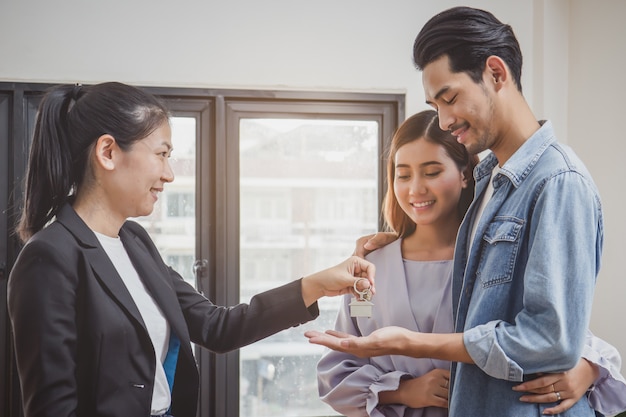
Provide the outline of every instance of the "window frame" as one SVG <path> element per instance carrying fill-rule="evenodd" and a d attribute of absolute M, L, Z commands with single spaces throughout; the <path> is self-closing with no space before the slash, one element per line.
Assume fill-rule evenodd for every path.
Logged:
<path fill-rule="evenodd" d="M 385 161 L 384 154 L 393 133 L 400 121 L 400 106 L 403 114 L 403 96 L 395 96 L 384 101 L 378 95 L 337 93 L 326 96 L 304 97 L 282 97 L 271 100 L 263 99 L 242 99 L 233 98 L 225 101 L 226 128 L 223 145 L 218 161 L 229 161 L 219 164 L 216 177 L 223 176 L 226 180 L 222 188 L 218 189 L 217 200 L 223 201 L 223 209 L 230 215 L 222 225 L 224 229 L 217 235 L 229 238 L 219 241 L 216 246 L 220 252 L 216 259 L 225 260 L 225 264 L 217 266 L 221 276 L 226 276 L 218 300 L 225 305 L 232 305 L 239 302 L 239 224 L 239 141 L 239 121 L 244 118 L 279 118 L 288 115 L 293 118 L 307 118 L 375 120 L 380 126 L 378 144 L 380 158 L 378 162 L 379 181 L 378 212 L 380 211 L 385 185 Z M 219 375 L 226 383 L 218 387 L 217 396 L 220 400 L 222 409 L 215 415 L 239 415 L 239 351 L 223 354 L 224 358 Z"/>

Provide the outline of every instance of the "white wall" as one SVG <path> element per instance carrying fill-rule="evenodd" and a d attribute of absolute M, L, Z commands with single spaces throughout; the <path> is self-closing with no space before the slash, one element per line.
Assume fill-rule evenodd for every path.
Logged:
<path fill-rule="evenodd" d="M 513 27 L 521 43 L 525 61 L 523 77 L 524 92 L 539 118 L 551 118 L 561 139 L 574 147 L 589 166 L 600 187 L 606 210 L 606 245 L 603 270 L 599 282 L 592 323 L 593 331 L 618 346 L 626 356 L 626 327 L 619 318 L 626 286 L 619 258 L 623 246 L 618 239 L 626 234 L 626 220 L 619 213 L 624 200 L 621 191 L 624 177 L 620 164 L 626 145 L 619 137 L 625 86 L 620 76 L 626 60 L 621 46 L 626 30 L 620 19 L 626 15 L 626 3 L 621 0 L 539 0 L 527 1 L 505 0 L 459 1 L 443 0 L 320 0 L 307 2 L 290 0 L 179 0 L 175 2 L 159 0 L 122 0 L 96 1 L 0 0 L 0 81 L 82 82 L 89 83 L 112 80 L 142 85 L 243 88 L 393 92 L 407 93 L 407 115 L 425 108 L 420 76 L 411 63 L 413 39 L 429 17 L 446 8 L 461 4 L 485 8 Z"/>
<path fill-rule="evenodd" d="M 458 3 L 453 1 L 377 0 L 321 0 L 310 2 L 287 0 L 180 0 L 176 2 L 157 0 L 112 0 L 104 2 L 76 0 L 57 2 L 42 0 L 1 0 L 0 8 L 0 79 L 63 82 L 97 82 L 111 79 L 145 85 L 235 87 L 396 92 L 407 92 L 408 113 L 425 107 L 419 74 L 412 66 L 412 45 L 416 34 L 428 18 L 437 12 Z M 532 46 L 532 3 L 493 0 L 468 2 L 489 9 L 519 29 L 520 40 L 530 54 Z"/>
<path fill-rule="evenodd" d="M 595 333 L 616 345 L 626 361 L 626 281 L 625 254 L 626 218 L 624 211 L 626 200 L 625 171 L 626 139 L 621 138 L 622 122 L 626 116 L 624 70 L 626 64 L 623 43 L 626 38 L 626 27 L 623 22 L 626 11 L 626 2 L 619 0 L 570 0 L 569 61 L 569 101 L 568 122 L 569 142 L 586 163 L 598 185 L 603 200 L 605 219 L 605 241 L 602 270 L 598 281 L 591 327 Z M 626 365 L 622 364 L 622 371 L 626 371 Z"/>

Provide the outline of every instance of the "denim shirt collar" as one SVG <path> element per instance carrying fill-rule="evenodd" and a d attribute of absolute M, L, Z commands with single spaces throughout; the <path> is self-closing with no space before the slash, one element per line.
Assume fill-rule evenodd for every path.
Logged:
<path fill-rule="evenodd" d="M 517 189 L 524 179 L 531 171 L 545 150 L 556 141 L 551 121 L 541 120 L 539 122 L 541 126 L 531 137 L 527 139 L 517 151 L 511 156 L 500 170 L 500 174 L 506 176 Z M 491 153 L 476 166 L 474 174 L 476 181 L 478 182 L 485 177 L 491 175 L 492 170 L 498 163 L 495 154 Z M 498 176 L 494 181 L 494 188 L 498 188 L 499 184 L 503 178 Z"/>

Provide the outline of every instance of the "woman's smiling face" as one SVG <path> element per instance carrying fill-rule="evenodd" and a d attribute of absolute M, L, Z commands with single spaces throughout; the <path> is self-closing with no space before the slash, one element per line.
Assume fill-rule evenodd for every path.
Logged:
<path fill-rule="evenodd" d="M 397 151 L 394 158 L 395 163 L 394 192 L 400 206 L 405 213 L 418 225 L 435 225 L 452 221 L 458 221 L 458 206 L 462 189 L 467 185 L 464 176 L 455 163 L 448 155 L 442 146 L 421 138 L 401 146 Z"/>
<path fill-rule="evenodd" d="M 117 185 L 111 193 L 111 204 L 117 207 L 117 212 L 125 218 L 149 215 L 153 211 L 154 205 L 158 198 L 158 194 L 164 190 L 164 184 L 174 181 L 174 175 L 169 162 L 172 149 L 171 136 L 171 130 L 169 123 L 165 122 L 148 136 L 134 143 L 128 151 L 122 152 L 116 163 L 116 171 L 114 180 Z"/>

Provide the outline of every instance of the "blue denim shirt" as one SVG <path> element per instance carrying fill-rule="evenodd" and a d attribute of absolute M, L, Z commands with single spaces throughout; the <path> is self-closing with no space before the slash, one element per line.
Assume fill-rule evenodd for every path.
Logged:
<path fill-rule="evenodd" d="M 450 417 L 495 417 L 540 416 L 544 409 L 555 404 L 526 404 L 518 400 L 522 394 L 512 390 L 513 386 L 542 372 L 560 372 L 574 367 L 580 359 L 589 322 L 595 282 L 599 268 L 603 239 L 603 222 L 600 198 L 589 173 L 571 149 L 556 142 L 551 122 L 546 122 L 507 161 L 493 180 L 494 192 L 481 217 L 468 254 L 472 221 L 497 161 L 491 153 L 475 168 L 476 196 L 460 228 L 456 246 L 453 282 L 453 302 L 457 332 L 464 332 L 464 343 L 476 365 L 458 363 L 453 366 L 453 392 L 450 405 Z M 584 395 L 564 416 L 595 416 Z"/>

